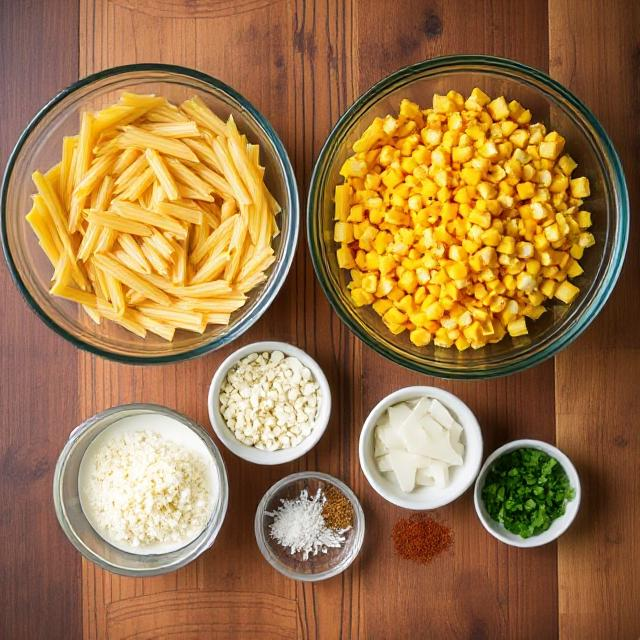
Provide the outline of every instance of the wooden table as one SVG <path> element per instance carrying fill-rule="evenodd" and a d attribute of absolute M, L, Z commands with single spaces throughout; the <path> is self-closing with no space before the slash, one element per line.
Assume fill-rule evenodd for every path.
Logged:
<path fill-rule="evenodd" d="M 329 376 L 336 404 L 329 430 L 317 447 L 302 461 L 273 469 L 253 467 L 224 452 L 231 486 L 230 509 L 217 545 L 189 567 L 166 577 L 132 580 L 108 574 L 81 559 L 58 528 L 50 498 L 54 462 L 72 427 L 108 406 L 133 401 L 157 402 L 178 409 L 207 426 L 206 389 L 217 364 L 239 344 L 192 362 L 162 367 L 125 367 L 82 353 L 51 332 L 29 310 L 2 269 L 3 294 L 0 465 L 0 638 L 109 638 L 447 638 L 638 638 L 640 634 L 640 454 L 638 381 L 640 377 L 640 235 L 634 225 L 624 273 L 606 309 L 581 338 L 557 358 L 525 373 L 488 382 L 444 382 L 413 374 L 387 362 L 352 337 L 332 311 L 317 286 L 303 234 L 291 274 L 276 303 L 240 343 L 269 338 L 291 341 L 315 355 Z M 87 73 L 128 62 L 161 61 L 195 67 L 222 79 L 248 97 L 273 123 L 292 158 L 304 202 L 314 159 L 332 124 L 362 90 L 400 66 L 444 53 L 486 53 L 511 57 L 548 72 L 588 103 L 611 135 L 625 165 L 633 205 L 640 206 L 638 136 L 640 3 L 610 0 L 501 0 L 368 2 L 364 0 L 4 0 L 0 9 L 2 103 L 1 156 L 5 158 L 31 115 L 58 90 Z M 456 532 L 453 551 L 425 568 L 395 559 L 389 537 L 391 528 L 403 512 L 382 501 L 369 487 L 358 466 L 357 439 L 364 416 L 385 393 L 408 384 L 438 384 L 459 394 L 480 417 L 488 453 L 506 440 L 528 436 L 557 442 L 575 461 L 583 481 L 584 501 L 577 523 L 558 543 L 534 550 L 518 550 L 500 544 L 486 534 L 476 518 L 470 493 L 437 515 Z M 259 496 L 279 477 L 304 468 L 323 470 L 345 479 L 360 496 L 367 516 L 367 537 L 359 561 L 341 577 L 314 586 L 294 583 L 274 572 L 261 557 L 254 541 L 252 519 Z"/>

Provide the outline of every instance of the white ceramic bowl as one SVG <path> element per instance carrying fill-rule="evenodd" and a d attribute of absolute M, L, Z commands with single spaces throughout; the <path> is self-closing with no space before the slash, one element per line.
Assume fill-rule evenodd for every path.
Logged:
<path fill-rule="evenodd" d="M 272 341 L 265 341 L 247 345 L 239 349 L 224 360 L 213 377 L 208 394 L 208 408 L 210 421 L 215 432 L 225 446 L 237 456 L 255 464 L 268 465 L 276 465 L 292 461 L 304 455 L 313 448 L 326 430 L 331 412 L 331 393 L 327 379 L 317 362 L 301 349 L 287 343 Z M 227 425 L 219 410 L 219 399 L 221 387 L 229 370 L 243 358 L 252 353 L 272 352 L 277 350 L 282 351 L 285 355 L 298 358 L 311 372 L 320 389 L 320 401 L 315 423 L 311 433 L 296 446 L 274 451 L 266 451 L 245 444 L 238 440 Z"/>
<path fill-rule="evenodd" d="M 564 453 L 554 446 L 542 441 L 530 439 L 520 439 L 508 443 L 495 450 L 486 460 L 476 480 L 474 492 L 474 501 L 477 514 L 484 528 L 497 539 L 509 545 L 524 548 L 531 548 L 546 544 L 556 539 L 566 531 L 575 518 L 579 509 L 581 498 L 581 487 L 579 477 L 575 468 L 570 460 Z M 535 536 L 528 538 L 523 538 L 506 530 L 504 526 L 491 518 L 487 512 L 481 494 L 488 471 L 493 462 L 505 453 L 522 448 L 532 448 L 541 450 L 557 460 L 564 469 L 575 492 L 575 498 L 567 503 L 565 513 L 560 517 L 553 521 L 549 529 Z"/>
<path fill-rule="evenodd" d="M 483 446 L 482 434 L 477 420 L 467 405 L 454 395 L 442 389 L 426 386 L 415 386 L 400 389 L 381 400 L 374 408 L 366 419 L 360 435 L 359 448 L 360 465 L 372 488 L 386 500 L 400 507 L 413 510 L 430 510 L 446 505 L 461 496 L 472 484 L 481 465 Z M 378 470 L 374 455 L 374 430 L 377 423 L 388 408 L 392 405 L 405 401 L 418 399 L 424 397 L 436 398 L 449 410 L 463 428 L 461 439 L 465 447 L 464 460 L 461 466 L 450 467 L 450 484 L 444 489 L 433 487 L 416 487 L 412 493 L 405 493 L 394 483 L 388 479 Z"/>

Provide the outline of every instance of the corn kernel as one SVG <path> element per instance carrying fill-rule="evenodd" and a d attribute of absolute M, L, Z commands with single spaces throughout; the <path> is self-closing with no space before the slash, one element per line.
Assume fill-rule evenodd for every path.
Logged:
<path fill-rule="evenodd" d="M 519 183 L 516 187 L 517 193 L 520 200 L 524 200 L 532 197 L 535 193 L 535 185 L 531 182 L 526 181 Z"/>
<path fill-rule="evenodd" d="M 503 120 L 510 116 L 510 111 L 506 101 L 504 97 L 500 96 L 492 101 L 487 105 L 487 109 L 491 115 L 494 121 Z"/>
<path fill-rule="evenodd" d="M 528 334 L 525 318 L 521 317 L 516 319 L 511 320 L 507 325 L 507 330 L 509 334 L 513 337 L 521 336 Z"/>
<path fill-rule="evenodd" d="M 343 246 L 337 250 L 337 258 L 339 267 L 345 269 L 350 269 L 356 266 L 353 255 L 351 251 L 348 246 Z"/>
<path fill-rule="evenodd" d="M 579 292 L 579 288 L 567 281 L 564 281 L 559 284 L 555 291 L 554 296 L 561 301 L 567 304 L 571 303 L 575 299 Z"/>

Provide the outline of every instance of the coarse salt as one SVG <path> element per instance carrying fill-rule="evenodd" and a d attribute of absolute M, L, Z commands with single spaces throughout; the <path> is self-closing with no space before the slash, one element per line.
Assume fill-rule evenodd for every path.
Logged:
<path fill-rule="evenodd" d="M 281 546 L 289 548 L 291 555 L 302 551 L 302 559 L 307 561 L 310 555 L 315 556 L 319 553 L 327 553 L 329 548 L 340 548 L 346 540 L 344 534 L 347 529 L 335 530 L 327 527 L 323 514 L 323 506 L 326 499 L 320 488 L 313 497 L 309 497 L 308 491 L 304 489 L 296 499 L 281 499 L 281 506 L 274 511 L 265 514 L 274 518 L 273 522 L 269 527 L 271 537 L 277 541 Z"/>

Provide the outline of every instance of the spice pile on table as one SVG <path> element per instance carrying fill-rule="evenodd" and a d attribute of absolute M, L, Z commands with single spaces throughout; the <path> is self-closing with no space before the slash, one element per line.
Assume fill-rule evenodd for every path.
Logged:
<path fill-rule="evenodd" d="M 453 533 L 449 528 L 429 517 L 424 517 L 416 514 L 407 519 L 401 519 L 393 526 L 392 537 L 396 553 L 402 558 L 422 564 L 428 564 L 437 556 L 450 548 L 453 542 Z"/>
<path fill-rule="evenodd" d="M 281 505 L 273 511 L 265 513 L 274 518 L 269 528 L 271 537 L 293 554 L 300 552 L 304 561 L 321 553 L 326 554 L 330 548 L 341 548 L 346 540 L 344 533 L 351 528 L 353 520 L 353 509 L 345 496 L 337 489 L 330 487 L 326 493 L 320 487 L 312 497 L 304 488 L 296 499 L 281 499 Z"/>

